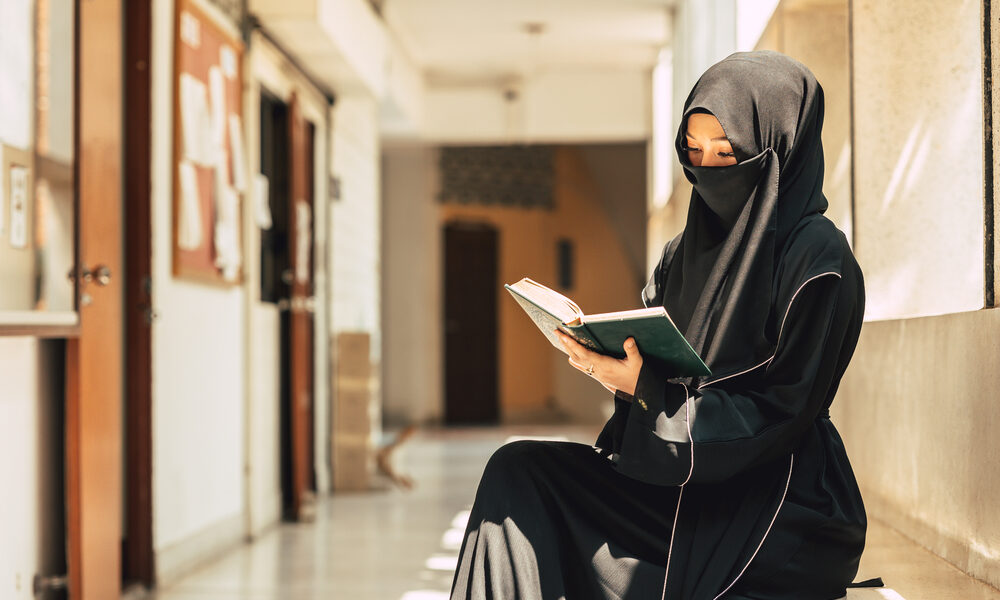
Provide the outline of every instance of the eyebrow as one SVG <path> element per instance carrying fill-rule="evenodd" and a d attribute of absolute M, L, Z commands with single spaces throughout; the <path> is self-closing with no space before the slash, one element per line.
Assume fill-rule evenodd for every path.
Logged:
<path fill-rule="evenodd" d="M 723 136 L 719 137 L 711 138 L 710 142 L 711 141 L 729 141 L 727 136 Z M 694 139 L 694 137 L 690 133 L 686 132 L 686 136 L 691 138 Z"/>

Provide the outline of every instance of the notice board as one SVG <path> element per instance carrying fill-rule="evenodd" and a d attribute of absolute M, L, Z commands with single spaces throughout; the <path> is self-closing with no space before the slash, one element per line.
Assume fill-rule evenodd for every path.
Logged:
<path fill-rule="evenodd" d="M 241 281 L 242 265 L 241 215 L 244 197 L 248 187 L 243 129 L 242 96 L 242 71 L 243 45 L 238 36 L 205 12 L 195 0 L 177 0 L 175 17 L 173 199 L 173 271 L 175 276 L 211 283 L 236 284 Z"/>

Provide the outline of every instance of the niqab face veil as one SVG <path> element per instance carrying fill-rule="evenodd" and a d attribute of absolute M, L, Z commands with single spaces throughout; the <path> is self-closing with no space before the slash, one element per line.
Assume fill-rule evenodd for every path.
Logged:
<path fill-rule="evenodd" d="M 782 54 L 768 51 L 735 53 L 708 69 L 694 86 L 685 103 L 675 145 L 685 174 L 694 187 L 684 232 L 669 243 L 642 296 L 646 306 L 663 305 L 698 353 L 704 358 L 716 379 L 760 364 L 772 355 L 776 344 L 772 311 L 776 272 L 787 241 L 805 217 L 826 211 L 827 202 L 822 192 L 824 166 L 821 138 L 824 107 L 823 90 L 806 66 Z M 724 167 L 698 167 L 691 165 L 684 150 L 688 116 L 695 112 L 708 112 L 718 119 L 732 145 L 738 164 Z"/>

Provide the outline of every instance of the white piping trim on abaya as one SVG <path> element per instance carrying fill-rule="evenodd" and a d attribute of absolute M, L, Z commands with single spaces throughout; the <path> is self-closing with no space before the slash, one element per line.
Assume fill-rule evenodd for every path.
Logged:
<path fill-rule="evenodd" d="M 693 474 L 694 462 L 694 447 L 690 421 L 690 396 L 687 386 L 681 383 L 685 391 L 686 425 L 689 439 L 690 453 L 690 466 L 688 475 L 684 482 L 680 484 L 679 491 L 672 528 L 670 542 L 668 546 L 668 552 L 664 579 L 663 590 L 661 594 L 661 600 L 665 600 L 665 596 L 674 540 L 684 488 L 691 478 Z"/>
<path fill-rule="evenodd" d="M 684 488 L 693 475 L 694 463 L 694 446 L 690 420 L 690 404 L 691 398 L 687 386 L 682 384 L 685 390 L 686 424 L 691 451 L 690 468 L 688 476 L 680 486 L 679 494 L 673 522 L 665 572 L 664 583 L 661 600 L 665 600 L 672 551 Z M 700 384 L 697 389 L 701 389 L 707 385 L 736 377 L 745 374 L 770 363 L 775 358 L 786 321 L 795 300 L 804 287 L 813 280 L 830 275 L 842 277 L 838 272 L 830 271 L 813 276 L 802 283 L 793 295 L 783 317 L 779 330 L 775 353 L 770 357 L 761 363 L 743 371 Z M 733 581 L 712 600 L 718 600 L 733 587 L 743 575 L 759 552 L 771 530 L 784 503 L 790 484 L 794 463 L 794 452 L 790 456 L 789 469 L 785 487 L 777 508 L 762 538 L 750 558 Z"/>
<path fill-rule="evenodd" d="M 786 310 L 779 328 L 778 341 L 776 344 L 776 350 L 780 341 L 783 330 L 789 313 L 794 302 L 798 295 L 806 285 L 815 279 L 829 275 L 833 275 L 839 278 L 843 276 L 837 272 L 831 271 L 819 274 L 812 277 L 803 282 L 793 295 Z M 707 381 L 699 385 L 697 389 L 699 390 L 708 385 L 713 384 L 751 372 L 770 363 L 776 356 L 776 352 L 762 362 L 754 366 L 737 373 L 732 374 L 713 380 Z"/>
<path fill-rule="evenodd" d="M 743 568 L 733 581 L 720 593 L 712 600 L 718 600 L 734 586 L 750 565 L 762 546 L 774 524 L 786 497 L 790 484 L 790 480 L 792 475 L 794 460 L 794 452 L 790 457 L 790 462 L 788 474 L 785 487 L 778 506 L 764 535 L 754 552 Z"/>

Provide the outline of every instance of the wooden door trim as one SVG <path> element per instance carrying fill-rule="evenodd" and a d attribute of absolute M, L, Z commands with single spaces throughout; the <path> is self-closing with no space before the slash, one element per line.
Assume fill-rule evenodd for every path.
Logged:
<path fill-rule="evenodd" d="M 289 244 L 290 266 L 294 274 L 289 289 L 289 388 L 292 465 L 293 506 L 296 519 L 308 518 L 310 509 L 310 485 L 314 463 L 314 449 L 312 445 L 314 426 L 310 414 L 314 400 L 312 362 L 314 357 L 312 319 L 305 307 L 306 298 L 311 294 L 313 265 L 311 248 L 307 257 L 309 273 L 308 282 L 298 281 L 299 261 L 303 257 L 298 254 L 298 201 L 306 201 L 310 207 L 309 228 L 315 232 L 314 206 L 311 180 L 314 156 L 313 149 L 309 147 L 310 139 L 308 123 L 303 114 L 297 93 L 293 92 L 288 105 L 290 162 L 289 167 Z M 314 235 L 310 232 L 310 247 L 315 243 Z"/>
<path fill-rule="evenodd" d="M 124 207 L 125 237 L 124 277 L 125 375 L 125 464 L 126 482 L 124 511 L 127 534 L 123 548 L 123 578 L 150 587 L 156 583 L 152 530 L 152 387 L 151 379 L 152 345 L 151 324 L 155 314 L 152 304 L 151 249 L 151 132 L 148 126 L 152 117 L 150 68 L 151 60 L 150 36 L 152 29 L 151 0 L 132 0 L 123 4 L 126 24 L 124 28 L 125 59 L 124 86 L 125 101 L 124 162 L 124 187 L 127 200 Z"/>

